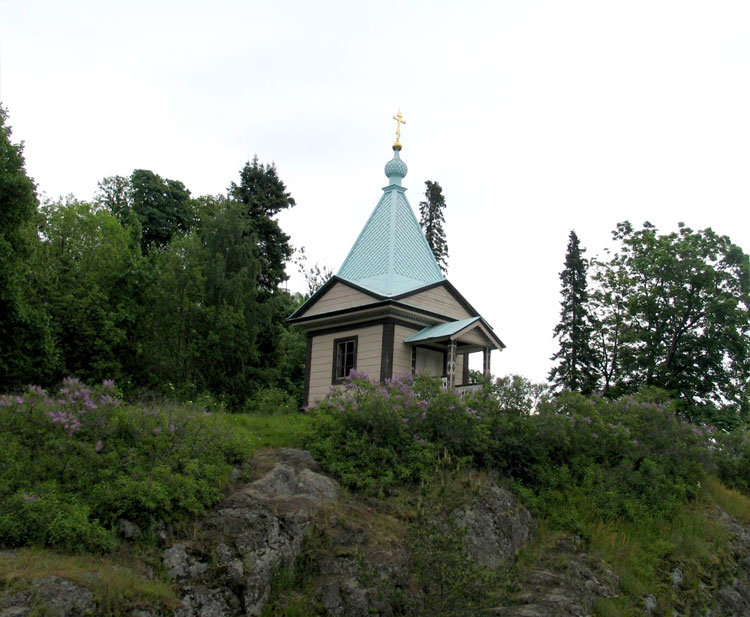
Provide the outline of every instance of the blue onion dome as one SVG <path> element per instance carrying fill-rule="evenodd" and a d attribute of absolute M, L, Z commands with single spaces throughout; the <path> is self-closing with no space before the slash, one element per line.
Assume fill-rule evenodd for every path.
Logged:
<path fill-rule="evenodd" d="M 400 158 L 399 149 L 394 148 L 394 156 L 385 166 L 384 171 L 386 176 L 392 181 L 398 179 L 395 183 L 400 184 L 400 180 L 407 175 L 408 167 Z"/>

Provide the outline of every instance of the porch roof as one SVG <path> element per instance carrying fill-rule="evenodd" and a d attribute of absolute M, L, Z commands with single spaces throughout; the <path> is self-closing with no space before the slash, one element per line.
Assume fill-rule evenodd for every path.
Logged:
<path fill-rule="evenodd" d="M 484 335 L 497 349 L 501 349 L 505 348 L 505 344 L 499 339 L 492 329 L 484 320 L 480 315 L 459 320 L 435 325 L 424 328 L 418 332 L 404 339 L 405 343 L 410 344 L 431 342 L 446 339 L 459 339 L 462 334 L 478 327 Z"/>
<path fill-rule="evenodd" d="M 456 321 L 439 324 L 425 328 L 405 339 L 404 343 L 413 343 L 449 337 L 459 332 L 468 326 L 479 320 L 480 316 L 476 316 Z"/>

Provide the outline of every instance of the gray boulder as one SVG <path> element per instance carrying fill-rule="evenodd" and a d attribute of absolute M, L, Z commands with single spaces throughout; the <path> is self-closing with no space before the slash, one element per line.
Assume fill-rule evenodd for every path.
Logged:
<path fill-rule="evenodd" d="M 201 542 L 179 542 L 163 552 L 163 562 L 171 578 L 181 584 L 181 607 L 175 612 L 176 617 L 258 616 L 267 600 L 273 575 L 280 567 L 291 567 L 301 553 L 306 532 L 321 505 L 338 497 L 339 487 L 336 482 L 318 473 L 319 466 L 307 452 L 287 448 L 261 453 L 255 465 L 265 470 L 261 477 L 232 494 L 201 524 L 196 535 L 201 538 Z"/>
<path fill-rule="evenodd" d="M 35 610 L 48 617 L 86 617 L 95 612 L 96 604 L 93 593 L 89 590 L 74 583 L 56 576 L 51 576 L 33 581 L 32 604 Z"/>
<path fill-rule="evenodd" d="M 456 516 L 458 524 L 466 529 L 466 547 L 472 557 L 480 564 L 491 569 L 495 569 L 511 560 L 518 550 L 528 542 L 533 529 L 533 520 L 530 513 L 507 489 L 489 481 L 475 500 L 471 501 L 457 511 Z"/>

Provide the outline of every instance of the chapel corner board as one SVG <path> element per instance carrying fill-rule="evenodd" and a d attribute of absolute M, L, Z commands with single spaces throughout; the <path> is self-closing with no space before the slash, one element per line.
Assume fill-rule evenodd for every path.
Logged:
<path fill-rule="evenodd" d="M 401 180 L 407 175 L 407 165 L 400 159 L 401 143 L 398 135 L 392 159 L 385 166 L 388 185 L 338 272 L 287 319 L 289 323 L 307 330 L 307 343 L 304 405 L 309 405 L 326 395 L 332 386 L 342 383 L 353 369 L 381 382 L 403 373 L 422 373 L 443 378 L 446 387 L 464 389 L 469 385 L 469 354 L 483 352 L 484 375 L 489 375 L 491 351 L 506 347 L 486 321 L 443 275 L 408 201 Z"/>

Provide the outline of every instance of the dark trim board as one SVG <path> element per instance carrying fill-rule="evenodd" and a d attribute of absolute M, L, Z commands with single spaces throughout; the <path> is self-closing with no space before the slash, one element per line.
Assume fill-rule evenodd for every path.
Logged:
<path fill-rule="evenodd" d="M 392 307 L 433 318 L 445 322 L 459 321 L 454 317 L 450 316 L 407 304 L 391 300 L 385 300 L 363 305 L 341 309 L 334 311 L 295 318 L 291 315 L 286 321 L 292 325 L 298 325 L 302 327 L 308 322 L 318 319 L 328 319 L 359 312 L 371 311 L 388 307 Z"/>
<path fill-rule="evenodd" d="M 305 361 L 306 365 L 305 370 L 305 375 L 303 395 L 303 406 L 306 407 L 309 405 L 310 375 L 311 377 L 311 364 L 313 341 L 312 337 L 307 337 Z"/>
<path fill-rule="evenodd" d="M 334 326 L 317 330 L 309 330 L 307 333 L 308 339 L 316 336 L 341 332 L 367 327 L 391 323 L 409 328 L 415 330 L 421 330 L 423 326 L 391 317 L 382 318 L 366 321 L 353 323 L 339 326 Z"/>
<path fill-rule="evenodd" d="M 393 371 L 393 362 L 395 331 L 395 320 L 391 320 L 383 324 L 383 330 L 381 346 L 381 355 L 380 382 L 384 383 L 386 379 L 391 379 Z"/>

